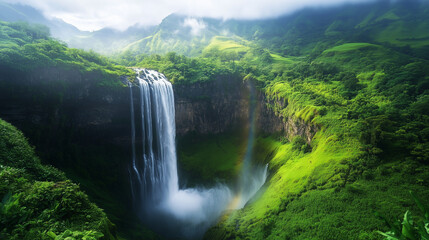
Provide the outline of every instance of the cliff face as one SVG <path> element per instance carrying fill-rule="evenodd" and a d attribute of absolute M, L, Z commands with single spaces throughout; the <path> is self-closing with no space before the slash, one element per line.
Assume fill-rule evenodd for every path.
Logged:
<path fill-rule="evenodd" d="M 257 117 L 256 121 L 259 132 L 266 133 L 273 133 L 284 132 L 285 127 L 281 117 L 280 116 L 276 116 L 275 112 L 269 107 L 270 102 L 266 96 L 262 91 L 258 91 L 256 95 L 257 101 Z"/>
<path fill-rule="evenodd" d="M 130 89 L 126 87 L 108 87 L 100 85 L 98 79 L 104 77 L 96 73 L 83 74 L 79 71 L 54 68 L 39 69 L 32 72 L 11 71 L 0 67 L 0 117 L 18 127 L 29 138 L 29 142 L 36 147 L 37 154 L 47 163 L 55 166 L 65 171 L 69 177 L 80 183 L 82 187 L 102 208 L 119 219 L 128 219 L 130 194 L 129 177 L 128 168 L 131 160 Z M 174 85 L 177 137 L 182 137 L 190 133 L 203 135 L 225 133 L 229 131 L 243 130 L 248 128 L 250 97 L 249 85 L 238 76 L 220 76 L 209 82 L 181 85 Z M 296 119 L 276 114 L 269 105 L 275 104 L 260 91 L 256 91 L 257 132 L 266 134 L 281 133 L 290 138 L 296 135 L 302 135 L 310 142 L 318 128 Z M 133 98 L 136 117 L 140 115 L 140 92 L 138 87 L 133 87 Z M 139 121 L 136 121 L 137 142 L 140 138 Z M 114 210 L 108 208 L 120 205 L 124 206 Z M 126 78 L 120 80 L 126 83 Z"/>
<path fill-rule="evenodd" d="M 30 143 L 36 147 L 36 152 L 44 162 L 55 166 L 65 171 L 71 179 L 82 182 L 82 186 L 99 204 L 112 196 L 116 196 L 126 202 L 129 191 L 128 192 L 127 167 L 131 158 L 129 89 L 125 87 L 104 87 L 99 85 L 97 80 L 104 77 L 96 73 L 83 74 L 78 71 L 55 68 L 38 69 L 31 72 L 21 72 L 0 68 L 0 117 L 10 122 L 19 128 L 28 138 Z M 110 195 L 98 195 L 98 192 L 106 192 Z"/>
<path fill-rule="evenodd" d="M 102 86 L 99 81 L 105 77 L 97 73 L 82 73 L 73 69 L 50 68 L 40 69 L 30 72 L 21 72 L 0 68 L 0 117 L 14 124 L 27 136 L 30 143 L 35 146 L 37 154 L 44 162 L 55 166 L 66 172 L 67 176 L 79 184 L 91 198 L 95 202 L 108 213 L 119 229 L 127 229 L 138 220 L 133 218 L 130 200 L 131 199 L 128 168 L 131 160 L 130 93 L 129 87 L 115 86 Z M 134 101 L 139 102 L 138 89 L 134 88 Z M 139 230 L 143 231 L 142 226 L 138 226 Z M 120 81 L 126 82 L 124 78 Z"/>
<path fill-rule="evenodd" d="M 174 85 L 176 120 L 176 132 L 179 137 L 191 132 L 199 134 L 215 134 L 242 128 L 247 127 L 249 114 L 249 103 L 250 99 L 249 90 L 249 83 L 243 82 L 239 76 L 222 76 L 212 81 L 204 83 L 198 83 L 187 85 Z M 270 106 L 274 104 L 286 106 L 281 100 L 271 100 L 265 95 L 263 91 L 257 90 L 255 98 L 257 102 L 256 107 L 257 124 L 256 128 L 259 133 L 265 134 L 282 133 L 290 139 L 298 135 L 304 137 L 309 144 L 319 128 L 314 125 L 297 118 L 283 115 L 275 112 Z"/>
<path fill-rule="evenodd" d="M 63 134 L 77 142 L 94 140 L 93 144 L 118 144 L 125 146 L 124 140 L 129 139 L 130 129 L 129 89 L 124 87 L 102 87 L 94 80 L 103 77 L 98 74 L 82 74 L 78 71 L 66 70 L 55 68 L 47 68 L 25 73 L 15 72 L 9 72 L 0 78 L 0 116 L 6 120 L 11 122 L 23 130 L 29 137 L 32 144 L 43 148 L 44 142 L 50 141 L 54 143 L 64 139 Z M 61 159 L 56 159 L 56 164 Z M 38 149 L 42 151 L 49 149 Z"/>
<path fill-rule="evenodd" d="M 284 136 L 290 140 L 296 136 L 301 136 L 310 144 L 312 139 L 320 127 L 312 123 L 306 122 L 304 120 L 294 116 L 286 116 L 279 112 L 274 111 L 272 106 L 276 105 L 281 109 L 285 108 L 288 104 L 286 100 L 282 99 L 277 99 L 273 100 L 267 97 L 263 92 L 259 92 L 258 95 L 259 112 L 258 119 L 258 126 L 261 132 L 266 133 L 270 133 L 283 132 Z"/>
<path fill-rule="evenodd" d="M 47 68 L 25 73 L 0 70 L 0 117 L 20 128 L 29 138 L 30 142 L 35 145 L 41 157 L 54 166 L 79 170 L 86 169 L 109 168 L 108 172 L 117 177 L 118 166 L 122 173 L 122 177 L 126 175 L 131 150 L 130 135 L 130 93 L 128 87 L 104 87 L 99 85 L 96 80 L 103 77 L 95 73 L 83 74 L 77 71 L 54 68 Z M 219 76 L 212 81 L 192 84 L 174 85 L 177 136 L 181 137 L 189 133 L 204 134 L 216 134 L 247 127 L 250 97 L 248 83 L 242 81 L 241 76 Z M 299 119 L 276 114 L 269 106 L 275 104 L 285 104 L 279 101 L 275 103 L 267 98 L 262 91 L 256 91 L 257 107 L 257 128 L 260 133 L 272 133 L 283 132 L 289 139 L 299 134 L 310 142 L 318 128 Z M 136 116 L 138 116 L 140 103 L 138 87 L 133 87 Z M 93 177 L 98 174 L 88 171 L 85 175 Z M 116 163 L 120 165 L 110 166 L 106 162 Z M 124 83 L 127 79 L 121 79 Z"/>
<path fill-rule="evenodd" d="M 248 110 L 249 96 L 248 89 L 239 76 L 219 76 L 213 81 L 202 83 L 197 83 L 189 85 L 174 85 L 176 120 L 176 132 L 179 137 L 192 132 L 200 134 L 216 134 L 242 127 L 248 120 Z"/>

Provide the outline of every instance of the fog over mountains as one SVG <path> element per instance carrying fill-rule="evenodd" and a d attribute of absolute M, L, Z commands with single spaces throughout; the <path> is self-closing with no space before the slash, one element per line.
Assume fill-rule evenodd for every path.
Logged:
<path fill-rule="evenodd" d="M 348 3 L 327 8 L 306 8 L 279 17 L 250 20 L 226 20 L 218 18 L 196 17 L 175 13 L 169 15 L 162 20 L 160 24 L 151 26 L 143 26 L 136 23 L 123 31 L 106 27 L 94 32 L 82 31 L 58 18 L 47 18 L 41 11 L 29 6 L 0 2 L 0 20 L 7 21 L 24 21 L 46 25 L 50 28 L 52 36 L 65 42 L 71 47 L 92 50 L 105 55 L 112 55 L 121 53 L 138 54 L 142 53 L 151 54 L 164 54 L 172 51 L 189 56 L 195 56 L 200 55 L 216 36 L 226 37 L 236 43 L 243 45 L 255 44 L 279 53 L 289 55 L 297 55 L 306 54 L 305 49 L 311 49 L 318 40 L 322 40 L 329 45 L 334 45 L 340 39 L 347 41 L 358 42 L 364 40 L 379 44 L 385 43 L 400 47 L 421 48 L 425 46 L 426 31 L 420 31 L 428 26 L 425 9 L 416 8 L 422 2 L 426 5 L 427 1 L 397 1 L 381 0 L 379 1 L 343 1 Z M 315 3 L 305 1 L 308 6 L 319 6 Z M 409 13 L 415 8 L 415 14 Z M 402 39 L 405 34 L 409 39 Z M 143 14 L 141 18 L 149 18 Z M 260 15 L 253 18 L 261 18 Z M 296 47 L 300 45 L 308 47 Z"/>

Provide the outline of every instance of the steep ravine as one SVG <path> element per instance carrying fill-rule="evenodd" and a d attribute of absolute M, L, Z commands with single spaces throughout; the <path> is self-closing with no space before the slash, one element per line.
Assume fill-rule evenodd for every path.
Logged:
<path fill-rule="evenodd" d="M 130 148 L 130 131 L 129 92 L 126 87 L 101 86 L 99 81 L 105 77 L 96 73 L 89 73 L 83 74 L 77 70 L 52 67 L 39 69 L 29 72 L 13 71 L 9 69 L 1 69 L 0 80 L 0 117 L 13 124 L 17 127 L 28 137 L 30 144 L 35 146 L 37 153 L 45 163 L 55 166 L 66 172 L 67 176 L 80 184 L 93 200 L 108 213 L 110 219 L 117 224 L 120 230 L 130 225 L 129 208 L 129 184 L 127 180 L 128 175 L 126 167 L 131 157 Z"/>
<path fill-rule="evenodd" d="M 129 96 L 129 89 L 124 86 L 101 86 L 98 81 L 102 76 L 95 74 L 83 74 L 78 71 L 61 69 L 53 67 L 35 70 L 31 72 L 11 71 L 7 69 L 0 74 L 0 117 L 10 122 L 22 130 L 43 160 L 65 171 L 71 178 L 80 183 L 82 187 L 109 215 L 113 222 L 119 225 L 119 230 L 127 224 L 124 219 L 129 209 L 130 194 L 127 168 L 131 158 Z M 239 76 L 219 76 L 212 81 L 190 84 L 174 85 L 177 135 L 179 143 L 178 152 L 188 143 L 180 144 L 181 139 L 192 138 L 207 140 L 207 146 L 211 148 L 216 141 L 215 150 L 223 149 L 224 145 L 219 145 L 219 139 L 236 139 L 233 158 L 226 153 L 219 152 L 219 158 L 226 156 L 231 165 L 236 165 L 243 153 L 241 149 L 245 141 L 244 137 L 247 128 L 249 93 L 247 83 Z M 257 118 L 256 132 L 263 135 L 280 134 L 291 138 L 295 135 L 301 135 L 310 141 L 316 129 L 297 120 L 287 119 L 283 116 L 277 116 L 269 106 L 274 103 L 258 91 Z M 180 172 L 189 178 L 200 179 L 201 175 L 193 175 L 183 167 Z M 138 89 L 134 88 L 134 102 L 139 103 Z M 234 171 L 224 176 L 229 180 Z M 179 155 L 179 170 L 183 164 Z M 127 79 L 119 79 L 125 84 Z M 197 152 L 203 149 L 193 149 Z"/>

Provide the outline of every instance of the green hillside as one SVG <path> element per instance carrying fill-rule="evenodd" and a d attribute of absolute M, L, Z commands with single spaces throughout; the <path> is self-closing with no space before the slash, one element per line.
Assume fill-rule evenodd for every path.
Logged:
<path fill-rule="evenodd" d="M 427 207 L 429 200 L 429 1 L 396 1 L 379 1 L 322 8 L 307 8 L 285 16 L 262 20 L 221 20 L 206 18 L 194 18 L 201 28 L 197 31 L 187 24 L 188 17 L 174 14 L 169 16 L 158 26 L 145 33 L 129 33 L 133 41 L 125 46 L 119 44 L 112 59 L 90 52 L 71 48 L 51 38 L 46 27 L 21 23 L 0 22 L 0 65 L 5 72 L 17 71 L 24 74 L 38 68 L 53 67 L 97 74 L 97 86 L 121 88 L 126 85 L 117 79 L 123 76 L 135 78 L 130 67 L 150 68 L 161 72 L 176 86 L 194 92 L 221 78 L 240 78 L 242 86 L 256 86 L 258 94 L 257 118 L 268 117 L 261 105 L 272 111 L 272 120 L 279 120 L 285 129 L 271 134 L 257 128 L 253 151 L 253 163 L 268 164 L 268 178 L 256 195 L 241 209 L 227 209 L 221 218 L 205 235 L 205 239 L 412 239 L 429 239 Z M 0 207 L 0 223 L 7 226 L 0 230 L 0 237 L 16 239 L 45 236 L 83 236 L 115 238 L 113 226 L 102 211 L 92 204 L 85 195 L 58 170 L 42 165 L 21 134 L 8 123 L 0 121 L 4 134 L 0 135 L 0 183 L 0 197 L 4 197 Z M 244 151 L 243 134 L 229 131 L 209 134 L 192 131 L 187 136 L 177 139 L 179 168 L 188 177 L 190 186 L 211 186 L 219 182 L 235 182 L 239 175 Z M 136 223 L 122 234 L 130 238 L 156 238 Z M 101 197 L 104 193 L 96 183 L 86 182 L 87 168 L 74 173 L 83 185 Z M 204 108 L 203 103 L 209 96 L 196 94 L 185 101 L 196 112 Z M 94 164 L 104 164 L 103 152 L 106 145 L 93 152 Z M 122 207 L 113 202 L 105 202 L 112 212 Z M 115 176 L 104 176 L 100 173 L 100 180 L 116 181 Z M 135 218 L 124 220 L 114 214 L 115 219 L 126 225 Z M 219 94 L 225 103 L 229 98 Z M 119 144 L 128 143 L 121 137 Z M 86 207 L 76 211 L 76 205 Z M 225 90 L 230 82 L 223 82 Z M 67 201 L 60 200 L 66 195 Z"/>
<path fill-rule="evenodd" d="M 420 24 L 413 24 L 410 19 L 412 8 L 404 8 L 400 4 L 388 6 L 381 4 L 350 6 L 318 12 L 316 16 L 308 16 L 314 10 L 304 11 L 283 19 L 255 22 L 249 30 L 237 21 L 226 24 L 244 27 L 236 32 L 236 37 L 215 36 L 198 57 L 184 61 L 185 67 L 192 62 L 217 62 L 216 69 L 232 67 L 248 81 L 256 81 L 260 89 L 273 100 L 288 103 L 284 105 L 269 105 L 278 115 L 304 125 L 315 126 L 319 129 L 309 143 L 303 140 L 303 136 L 287 136 L 286 140 L 275 136 L 260 136 L 255 144 L 255 155 L 259 156 L 269 164 L 270 177 L 257 198 L 241 210 L 232 211 L 223 217 L 221 221 L 206 234 L 205 239 L 379 239 L 383 236 L 376 232 L 389 230 L 383 219 L 375 215 L 376 211 L 390 221 L 401 218 L 406 209 L 419 213 L 418 209 L 408 192 L 412 190 L 428 204 L 429 192 L 425 184 L 429 181 L 428 166 L 428 116 L 426 112 L 429 81 L 428 63 L 424 54 L 427 45 L 422 28 L 429 18 L 425 15 L 428 8 L 424 3 L 412 18 L 419 19 Z M 146 66 L 160 70 L 173 79 L 199 79 L 179 72 L 170 72 L 166 66 L 175 63 L 167 58 L 158 62 L 148 61 L 154 57 L 141 55 L 133 65 Z M 413 32 L 420 35 L 413 38 L 413 44 L 405 44 L 403 40 Z M 312 32 L 297 29 L 304 21 Z M 294 19 L 285 26 L 279 27 L 280 22 Z M 399 22 L 407 22 L 407 27 L 400 27 Z M 302 39 L 301 43 L 294 42 L 297 38 Z M 342 20 L 347 13 L 349 20 Z"/>
<path fill-rule="evenodd" d="M 123 67 L 115 65 L 109 60 L 94 52 L 86 52 L 82 50 L 69 48 L 64 44 L 52 39 L 49 34 L 49 30 L 46 26 L 40 25 L 32 25 L 22 22 L 11 23 L 5 22 L 0 22 L 0 61 L 2 66 L 20 71 L 29 71 L 37 68 L 48 67 L 58 67 L 66 69 L 75 69 L 84 72 L 96 72 L 105 76 L 101 84 L 113 85 L 118 84 L 118 77 L 126 75 L 133 75 L 132 71 Z"/>
<path fill-rule="evenodd" d="M 426 149 L 428 143 L 427 132 L 428 126 L 427 115 L 413 106 L 421 106 L 427 97 L 428 74 L 426 69 L 427 61 L 410 57 L 384 47 L 367 43 L 349 43 L 326 49 L 313 60 L 292 62 L 283 74 L 265 82 L 270 71 L 257 77 L 264 83 L 264 91 L 272 98 L 289 104 L 269 106 L 279 114 L 302 124 L 319 126 L 319 130 L 312 139 L 309 145 L 298 137 L 289 136 L 289 141 L 268 137 L 260 137 L 255 145 L 257 151 L 264 151 L 268 158 L 271 175 L 259 198 L 241 210 L 234 211 L 224 217 L 220 223 L 206 234 L 207 239 L 228 239 L 232 238 L 273 239 L 381 239 L 376 230 L 388 230 L 381 219 L 374 214 L 378 212 L 388 219 L 399 218 L 410 206 L 413 213 L 419 211 L 408 191 L 413 190 L 424 199 L 428 199 L 429 193 L 424 183 L 429 180 Z"/>
<path fill-rule="evenodd" d="M 64 173 L 50 166 L 42 165 L 22 133 L 10 124 L 0 119 L 0 195 L 3 200 L 0 204 L 0 220 L 1 224 L 0 237 L 4 239 L 107 239 L 117 239 L 115 226 L 109 220 L 104 212 L 93 203 L 89 201 L 88 197 L 77 185 L 66 178 Z"/>

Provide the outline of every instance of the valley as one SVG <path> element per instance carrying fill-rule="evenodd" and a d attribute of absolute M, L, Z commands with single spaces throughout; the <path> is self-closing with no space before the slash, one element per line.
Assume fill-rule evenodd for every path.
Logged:
<path fill-rule="evenodd" d="M 0 170 L 0 239 L 157 239 L 426 239 L 429 200 L 429 30 L 429 4 L 426 0 L 392 1 L 386 0 L 301 9 L 275 18 L 248 20 L 185 16 L 178 13 L 169 14 L 158 26 L 132 26 L 122 31 L 107 28 L 91 32 L 82 31 L 58 19 L 48 19 L 35 8 L 0 1 Z"/>

